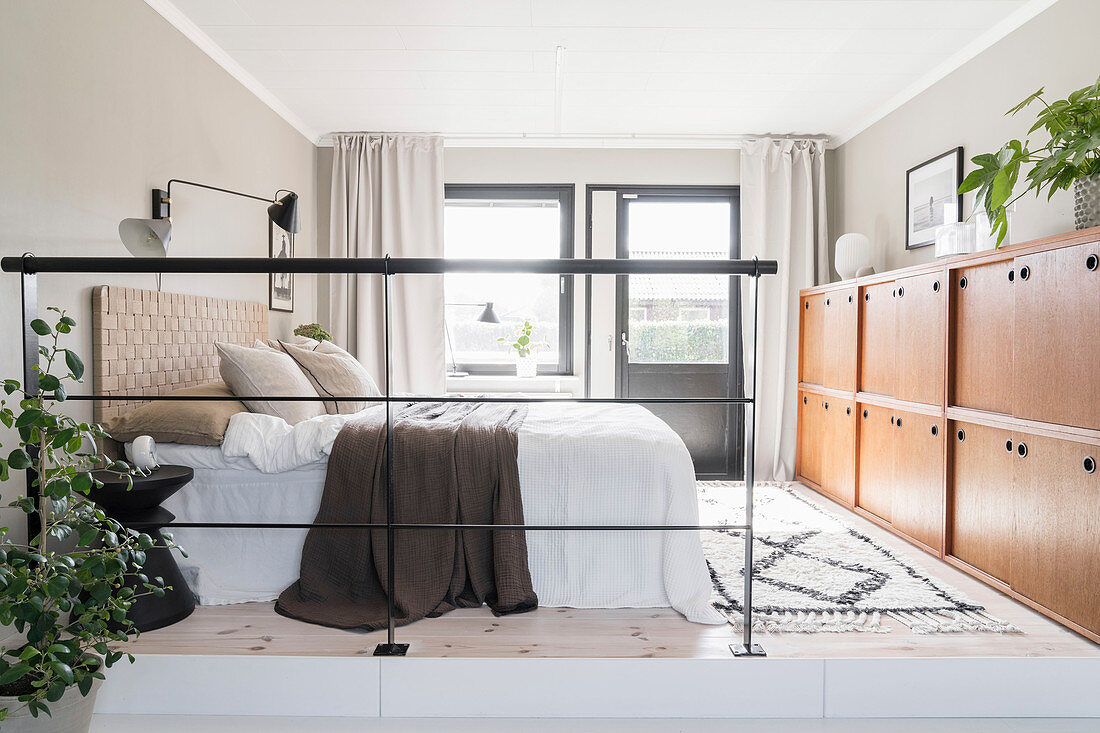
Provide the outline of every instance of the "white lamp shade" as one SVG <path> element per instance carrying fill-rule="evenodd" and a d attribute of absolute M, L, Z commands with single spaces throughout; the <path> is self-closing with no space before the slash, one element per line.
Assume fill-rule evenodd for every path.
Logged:
<path fill-rule="evenodd" d="M 119 225 L 119 236 L 129 252 L 133 255 L 139 257 L 166 257 L 167 248 L 171 240 L 172 229 L 171 222 L 166 219 L 143 219 L 129 218 L 121 221 Z"/>
<path fill-rule="evenodd" d="M 845 280 L 873 273 L 876 262 L 877 254 L 875 247 L 867 236 L 859 233 L 848 233 L 839 237 L 835 246 L 834 266 L 838 274 Z"/>

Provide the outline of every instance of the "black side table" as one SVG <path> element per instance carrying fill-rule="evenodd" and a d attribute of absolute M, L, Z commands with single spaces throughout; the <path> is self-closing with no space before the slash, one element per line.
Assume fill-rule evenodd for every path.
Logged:
<path fill-rule="evenodd" d="M 136 630 L 145 632 L 171 625 L 189 616 L 195 608 L 195 599 L 159 529 L 176 518 L 173 514 L 159 505 L 193 479 L 194 473 L 191 467 L 168 465 L 159 468 L 146 477 L 134 476 L 132 489 L 128 490 L 126 480 L 108 472 L 95 472 L 94 477 L 104 485 L 99 488 L 92 487 L 90 496 L 112 518 L 125 527 L 146 533 L 154 540 L 154 546 L 146 551 L 146 561 L 141 571 L 149 578 L 161 577 L 172 590 L 166 590 L 163 597 L 147 595 L 135 600 L 127 615 Z M 139 592 L 146 592 L 135 578 L 127 578 L 127 585 Z"/>

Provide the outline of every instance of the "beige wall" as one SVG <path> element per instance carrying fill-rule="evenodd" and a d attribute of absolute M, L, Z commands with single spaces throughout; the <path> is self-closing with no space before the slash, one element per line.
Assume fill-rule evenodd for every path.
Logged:
<path fill-rule="evenodd" d="M 2 256 L 31 251 L 41 255 L 127 256 L 116 230 L 121 218 L 150 216 L 150 188 L 164 187 L 170 177 L 190 179 L 264 196 L 286 187 L 299 193 L 303 229 L 296 240 L 296 255 L 314 255 L 318 217 L 315 211 L 315 146 L 273 112 L 140 0 L 59 0 L 47 3 L 0 0 L 0 245 Z M 192 188 L 174 187 L 172 256 L 267 256 L 267 215 L 263 203 Z M 41 275 L 40 303 L 68 308 L 80 325 L 70 343 L 87 357 L 90 353 L 90 287 L 101 282 L 155 288 L 153 276 L 95 276 Z M 165 276 L 164 290 L 267 302 L 267 275 Z M 21 377 L 18 276 L 2 273 L 0 283 L 0 377 Z M 297 323 L 314 319 L 316 295 L 311 276 L 298 276 L 295 314 L 272 313 L 272 331 L 285 334 Z M 22 490 L 22 478 L 4 485 L 6 498 Z M 70 404 L 74 414 L 90 415 L 83 405 Z M 13 433 L 0 433 L 7 453 Z M 21 532 L 22 520 L 4 522 Z"/>
<path fill-rule="evenodd" d="M 861 232 L 886 249 L 887 266 L 892 269 L 933 260 L 933 247 L 905 251 L 905 170 L 960 144 L 967 160 L 964 175 L 973 168 L 969 158 L 998 149 L 1007 140 L 1024 136 L 1034 120 L 1034 108 L 1010 119 L 1003 113 L 1043 85 L 1052 99 L 1063 98 L 1068 92 L 1092 84 L 1100 70 L 1100 47 L 1095 38 L 1100 22 L 1100 3 L 1093 0 L 1062 0 L 897 110 L 837 149 L 830 176 L 831 241 L 846 232 Z M 1020 201 L 1012 220 L 1011 241 L 1021 242 L 1074 229 L 1071 192 L 1060 192 L 1048 204 L 1045 194 L 1037 200 L 1031 194 Z M 964 198 L 964 215 L 970 215 L 973 195 Z"/>

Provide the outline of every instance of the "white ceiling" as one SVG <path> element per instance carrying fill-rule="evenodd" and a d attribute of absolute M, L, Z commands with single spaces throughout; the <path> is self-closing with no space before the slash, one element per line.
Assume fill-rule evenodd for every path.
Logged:
<path fill-rule="evenodd" d="M 844 139 L 1055 1 L 1038 0 L 308 0 L 146 0 L 310 137 L 346 130 L 441 132 L 445 134 L 716 135 L 764 133 L 821 133 Z M 560 130 L 555 130 L 555 46 L 564 46 Z"/>

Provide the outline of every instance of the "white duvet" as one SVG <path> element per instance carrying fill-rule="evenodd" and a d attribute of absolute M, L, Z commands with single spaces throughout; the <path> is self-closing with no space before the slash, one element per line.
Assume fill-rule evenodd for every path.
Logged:
<path fill-rule="evenodd" d="M 519 432 L 519 469 L 524 513 L 527 524 L 695 524 L 698 520 L 693 464 L 682 440 L 663 422 L 640 405 L 532 404 Z M 239 413 L 232 418 L 221 449 L 160 445 L 160 461 L 196 466 L 196 480 L 165 504 L 182 521 L 311 521 L 320 499 L 324 467 L 335 438 L 350 415 L 325 415 L 290 426 L 280 418 L 254 413 Z M 671 606 L 695 623 L 724 623 L 724 619 L 710 605 L 711 583 L 697 532 L 528 531 L 527 536 L 531 574 L 541 605 L 551 607 L 603 608 Z M 179 529 L 175 536 L 191 555 L 187 569 L 204 604 L 272 599 L 296 577 L 303 531 L 288 530 Z"/>

